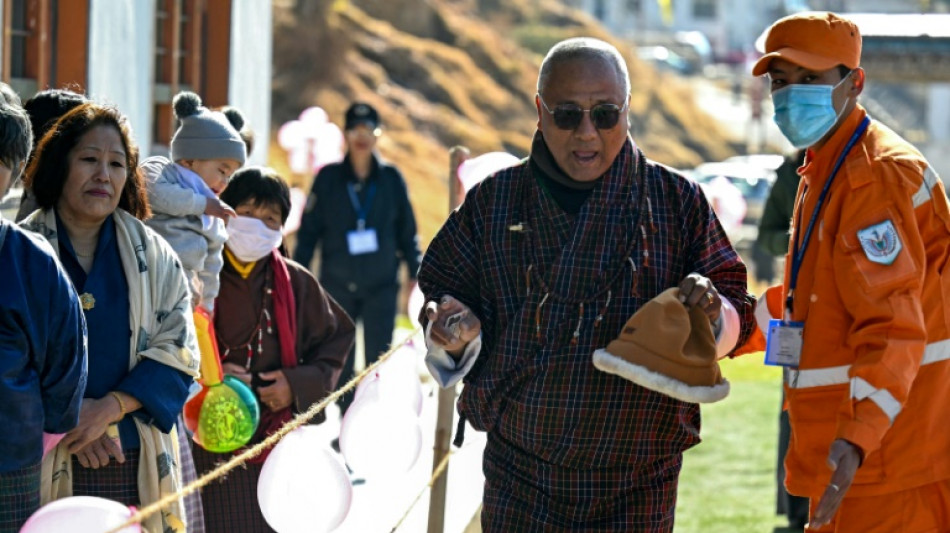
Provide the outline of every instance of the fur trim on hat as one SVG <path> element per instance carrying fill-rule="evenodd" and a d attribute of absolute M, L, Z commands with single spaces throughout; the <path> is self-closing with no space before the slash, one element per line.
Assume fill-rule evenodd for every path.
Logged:
<path fill-rule="evenodd" d="M 662 374 L 650 370 L 645 367 L 631 363 L 613 355 L 604 348 L 595 351 L 593 355 L 593 363 L 596 368 L 607 373 L 617 375 L 643 387 L 662 393 L 685 402 L 698 403 L 713 403 L 723 399 L 730 393 L 730 384 L 724 377 L 719 384 L 712 386 L 691 386 Z"/>

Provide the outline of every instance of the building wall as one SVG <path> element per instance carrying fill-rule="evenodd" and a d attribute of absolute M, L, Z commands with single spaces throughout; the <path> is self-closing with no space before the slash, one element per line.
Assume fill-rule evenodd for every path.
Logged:
<path fill-rule="evenodd" d="M 256 137 L 254 149 L 249 159 L 249 164 L 266 164 L 270 128 L 272 54 L 272 8 L 270 3 L 257 0 L 233 0 L 232 7 L 231 46 L 229 77 L 229 103 L 239 108 L 243 113 L 250 127 L 254 130 Z"/>
<path fill-rule="evenodd" d="M 152 91 L 154 74 L 155 12 L 155 0 L 90 0 L 88 75 L 87 93 L 95 100 L 115 104 L 129 119 L 135 139 L 139 146 L 143 157 L 147 155 L 151 147 L 152 117 Z"/>
<path fill-rule="evenodd" d="M 4 37 L 0 41 L 0 58 L 4 57 L 3 56 L 3 52 L 6 40 Z M 0 0 L 0 14 L 5 13 L 5 2 L 9 0 Z M 0 17 L 0 20 L 2 20 L 2 17 Z"/>
<path fill-rule="evenodd" d="M 657 0 L 640 0 L 640 13 L 632 12 L 628 0 L 575 0 L 575 6 L 594 16 L 602 15 L 601 22 L 616 35 L 637 41 L 637 33 L 664 31 L 702 31 L 710 41 L 715 55 L 723 57 L 732 53 L 751 51 L 755 40 L 767 27 L 785 12 L 785 0 L 716 0 L 715 16 L 710 18 L 696 17 L 694 10 L 695 0 L 672 0 L 673 21 L 667 26 Z"/>

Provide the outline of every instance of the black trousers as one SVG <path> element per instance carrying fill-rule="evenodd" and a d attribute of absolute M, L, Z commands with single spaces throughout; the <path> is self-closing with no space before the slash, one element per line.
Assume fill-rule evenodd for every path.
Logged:
<path fill-rule="evenodd" d="M 363 324 L 363 341 L 365 349 L 365 357 L 367 366 L 377 361 L 382 354 L 388 349 L 392 339 L 397 309 L 398 285 L 384 288 L 369 292 L 352 292 L 346 289 L 324 285 L 327 290 L 355 322 L 361 319 Z M 354 375 L 355 345 L 346 361 L 338 384 L 338 388 L 348 382 Z M 341 397 L 338 403 L 342 414 L 346 412 L 353 400 L 354 391 L 351 391 Z"/>

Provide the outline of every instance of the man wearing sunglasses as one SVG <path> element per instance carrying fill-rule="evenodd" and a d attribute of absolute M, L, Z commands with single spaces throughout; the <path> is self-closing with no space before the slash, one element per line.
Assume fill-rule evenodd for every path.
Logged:
<path fill-rule="evenodd" d="M 799 328 L 799 341 L 787 373 L 785 388 L 792 436 L 785 459 L 787 491 L 810 499 L 811 513 L 807 531 L 838 532 L 950 531 L 950 431 L 947 427 L 950 402 L 950 210 L 942 182 L 920 153 L 897 134 L 871 118 L 857 100 L 865 85 L 865 72 L 860 66 L 862 39 L 856 23 L 832 12 L 801 13 L 777 21 L 767 32 L 764 55 L 754 66 L 753 75 L 769 75 L 777 125 L 794 146 L 807 150 L 795 204 L 784 286 L 786 314 L 791 320 L 777 327 Z"/>
<path fill-rule="evenodd" d="M 592 364 L 592 353 L 610 344 L 640 307 L 669 287 L 679 287 L 683 305 L 702 310 L 719 341 L 712 349 L 724 356 L 751 333 L 753 300 L 746 290 L 746 271 L 696 184 L 645 158 L 628 134 L 629 76 L 623 58 L 612 45 L 583 37 L 562 42 L 551 48 L 540 69 L 536 99 L 538 121 L 529 159 L 496 173 L 471 190 L 432 242 L 424 258 L 418 281 L 428 301 L 421 319 L 427 326 L 428 368 L 443 387 L 465 379 L 458 411 L 475 429 L 489 433 L 482 466 L 486 476 L 482 522 L 485 531 L 672 531 L 678 478 L 684 450 L 699 442 L 699 407 L 599 370 Z M 457 326 L 452 331 L 445 325 L 449 316 Z"/>

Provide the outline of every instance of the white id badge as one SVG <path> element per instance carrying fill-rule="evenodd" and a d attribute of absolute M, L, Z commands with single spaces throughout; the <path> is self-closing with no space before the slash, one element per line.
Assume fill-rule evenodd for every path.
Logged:
<path fill-rule="evenodd" d="M 376 230 L 372 229 L 355 230 L 347 233 L 348 248 L 351 255 L 357 255 L 378 252 L 378 244 Z"/>
<path fill-rule="evenodd" d="M 765 360 L 766 364 L 779 366 L 796 367 L 800 364 L 800 360 L 803 342 L 803 336 L 804 322 L 786 322 L 775 318 L 769 321 Z"/>

